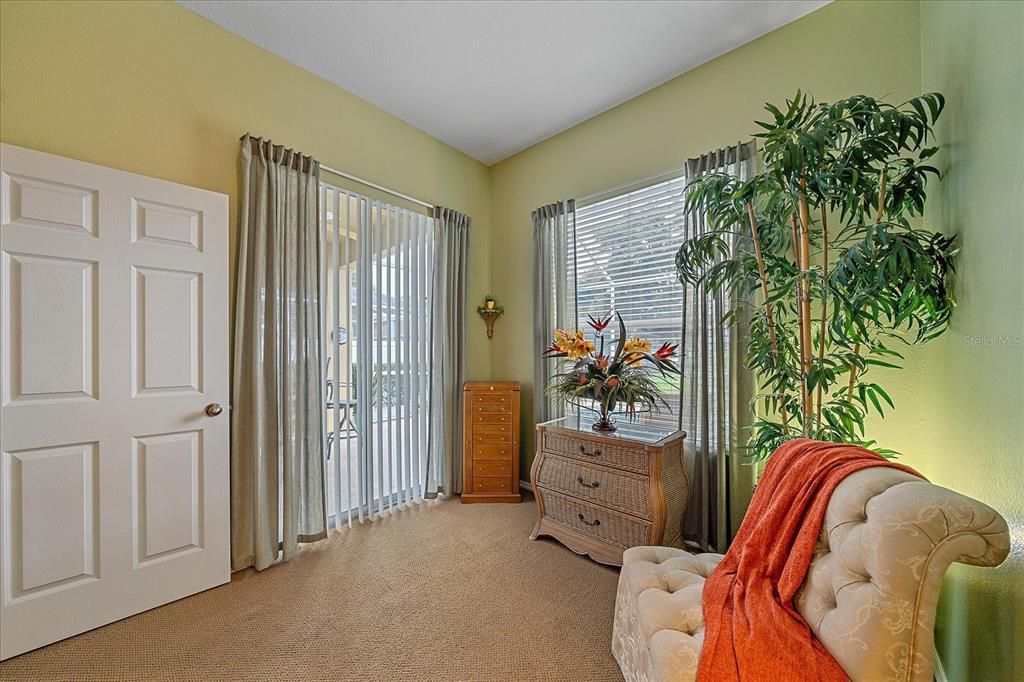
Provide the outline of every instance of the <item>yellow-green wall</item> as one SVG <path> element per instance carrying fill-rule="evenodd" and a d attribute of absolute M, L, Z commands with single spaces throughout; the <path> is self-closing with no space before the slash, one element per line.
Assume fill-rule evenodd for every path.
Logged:
<path fill-rule="evenodd" d="M 778 103 L 800 89 L 826 101 L 860 92 L 901 101 L 920 93 L 919 5 L 915 2 L 838 2 L 827 6 L 689 72 L 492 167 L 493 236 L 492 293 L 505 305 L 506 315 L 497 323 L 493 342 L 492 373 L 495 379 L 519 380 L 523 385 L 523 415 L 532 415 L 533 384 L 532 379 L 532 237 L 531 210 L 551 201 L 585 195 L 682 165 L 686 158 L 719 147 L 750 139 L 767 100 Z M 524 419 L 522 470 L 526 472 L 533 458 L 532 420 Z M 912 412 L 913 386 L 902 386 L 897 376 L 891 391 L 901 408 Z M 890 445 L 898 449 L 913 442 L 909 436 Z"/>
<path fill-rule="evenodd" d="M 26 2 L 0 1 L 0 141 L 229 194 L 232 260 L 237 242 L 238 137 L 248 131 L 317 157 L 321 162 L 421 198 L 465 212 L 473 218 L 469 288 L 471 315 L 488 290 L 490 278 L 490 179 L 487 167 L 351 94 L 247 42 L 187 10 L 169 2 Z M 490 348 L 483 328 L 470 317 L 468 379 L 487 379 L 490 372 Z"/>
<path fill-rule="evenodd" d="M 913 377 L 918 386 L 919 423 L 895 419 L 919 439 L 908 458 L 935 482 L 979 499 L 999 510 L 1010 523 L 1014 544 L 1010 558 L 996 571 L 954 565 L 946 581 L 937 628 L 937 641 L 949 680 L 1020 680 L 1024 675 L 1024 343 L 1024 115 L 1024 2 L 930 2 L 922 4 L 922 86 L 945 93 L 948 105 L 938 127 L 938 138 L 946 147 L 937 164 L 946 172 L 943 182 L 931 193 L 928 215 L 933 226 L 963 236 L 957 291 L 958 304 L 949 333 L 920 351 L 927 368 Z"/>

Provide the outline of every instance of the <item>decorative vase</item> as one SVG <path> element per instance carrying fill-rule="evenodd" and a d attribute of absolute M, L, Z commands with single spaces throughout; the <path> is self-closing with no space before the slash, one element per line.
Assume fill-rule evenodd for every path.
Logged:
<path fill-rule="evenodd" d="M 600 432 L 610 433 L 616 431 L 617 427 L 610 416 L 614 410 L 616 400 L 614 398 L 606 402 L 602 399 L 598 418 L 594 422 L 592 426 L 592 430 Z"/>

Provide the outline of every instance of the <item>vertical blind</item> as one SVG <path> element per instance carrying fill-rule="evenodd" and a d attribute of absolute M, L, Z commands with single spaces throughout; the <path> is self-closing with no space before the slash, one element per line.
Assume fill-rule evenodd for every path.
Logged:
<path fill-rule="evenodd" d="M 409 503 L 424 498 L 429 402 L 428 378 L 432 272 L 434 261 L 433 218 L 326 184 L 321 184 L 321 223 L 324 229 L 323 270 L 324 325 L 326 338 L 325 391 L 328 518 L 337 527 L 380 513 L 392 505 Z"/>
<path fill-rule="evenodd" d="M 643 187 L 585 203 L 578 202 L 575 217 L 575 248 L 568 253 L 570 271 L 574 266 L 576 274 L 576 309 L 579 320 L 585 320 L 587 315 L 600 316 L 613 309 L 623 316 L 629 336 L 649 339 L 654 350 L 664 342 L 680 344 L 682 331 L 684 290 L 676 275 L 675 254 L 685 238 L 685 177 L 678 175 Z M 670 407 L 650 416 L 656 422 L 677 427 L 680 412 L 678 379 L 656 376 L 656 380 L 662 385 L 662 395 Z"/>

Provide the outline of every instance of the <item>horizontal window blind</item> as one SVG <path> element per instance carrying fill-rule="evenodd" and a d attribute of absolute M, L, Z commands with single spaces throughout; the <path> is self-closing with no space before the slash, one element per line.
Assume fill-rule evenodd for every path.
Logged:
<path fill-rule="evenodd" d="M 649 339 L 654 351 L 664 342 L 678 344 L 682 338 L 683 290 L 675 272 L 675 254 L 685 237 L 684 193 L 687 179 L 680 176 L 577 207 L 575 219 L 575 247 L 568 256 L 575 260 L 576 282 L 576 308 L 581 323 L 590 315 L 597 317 L 615 309 L 623 316 L 629 336 Z M 678 378 L 664 379 L 658 376 L 656 380 L 663 385 L 663 397 L 670 407 L 650 416 L 656 422 L 676 426 L 679 422 L 679 397 Z"/>

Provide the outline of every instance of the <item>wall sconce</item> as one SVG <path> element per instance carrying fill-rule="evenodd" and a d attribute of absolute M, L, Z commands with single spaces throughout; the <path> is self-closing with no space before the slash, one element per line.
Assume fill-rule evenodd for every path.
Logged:
<path fill-rule="evenodd" d="M 491 296 L 487 295 L 484 300 L 484 305 L 477 307 L 477 312 L 483 319 L 486 325 L 487 335 L 488 339 L 493 338 L 493 328 L 495 320 L 502 315 L 504 311 L 503 307 L 497 304 L 495 299 Z"/>

